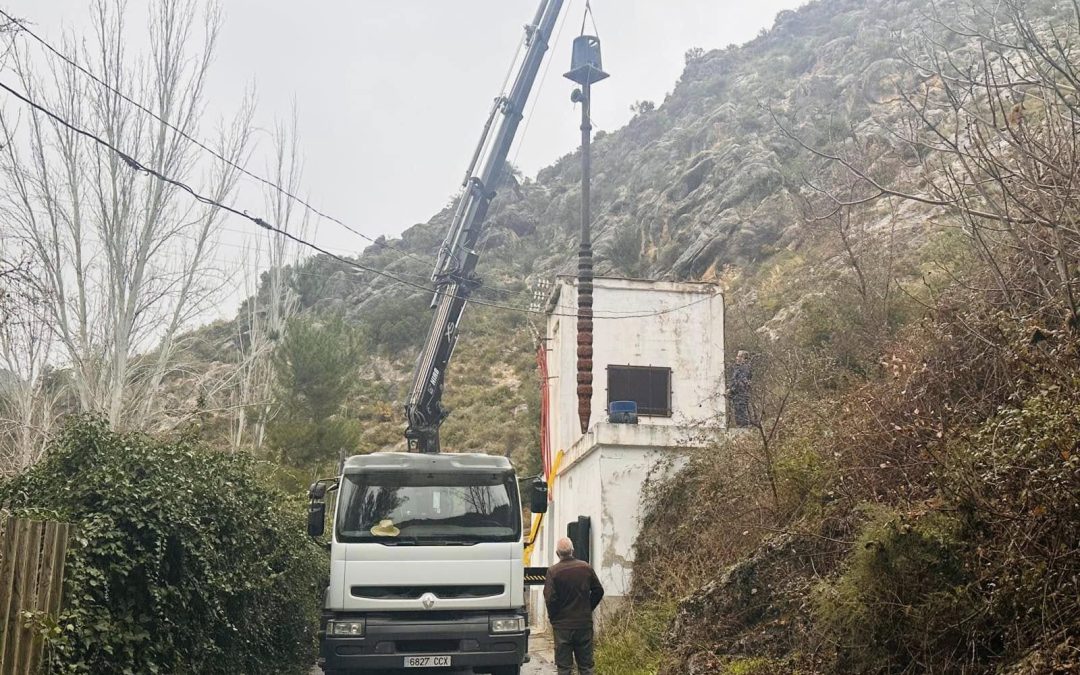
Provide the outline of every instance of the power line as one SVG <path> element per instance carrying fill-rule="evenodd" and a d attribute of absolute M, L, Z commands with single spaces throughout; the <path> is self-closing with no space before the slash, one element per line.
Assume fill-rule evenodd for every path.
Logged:
<path fill-rule="evenodd" d="M 271 224 L 260 217 L 251 215 L 233 206 L 203 195 L 190 186 L 141 163 L 133 157 L 109 142 L 90 132 L 79 127 L 1 81 L 0 87 L 27 105 L 47 116 L 58 124 L 112 152 L 133 170 L 142 172 L 187 193 L 198 202 L 224 211 L 249 221 L 264 229 L 277 234 L 341 263 L 391 280 L 413 288 L 438 295 L 453 297 L 484 306 L 527 314 L 547 314 L 543 311 L 450 294 L 438 288 L 432 288 L 343 257 Z M 707 296 L 683 305 L 654 312 L 636 314 L 632 313 L 594 317 L 594 319 L 614 320 L 619 319 L 646 318 L 675 312 L 708 300 L 712 296 Z M 572 317 L 577 314 L 553 312 L 549 315 Z"/>
<path fill-rule="evenodd" d="M 1 15 L 39 43 L 47 50 L 63 61 L 140 111 L 158 121 L 188 141 L 227 165 L 308 209 L 316 215 L 332 222 L 361 237 L 374 245 L 394 251 L 400 254 L 431 265 L 433 260 L 421 257 L 363 233 L 339 219 L 316 208 L 305 200 L 276 183 L 257 174 L 228 158 L 162 117 L 146 106 L 107 82 L 28 28 L 25 23 L 14 17 L 4 10 L 0 9 Z"/>
<path fill-rule="evenodd" d="M 295 194 L 270 180 L 250 171 L 246 167 L 231 160 L 178 127 L 135 99 L 95 75 L 93 71 L 84 67 L 73 58 L 61 51 L 6 11 L 0 8 L 0 14 L 19 29 L 38 42 L 47 50 L 67 64 L 137 109 L 163 124 L 195 146 L 247 176 L 272 189 L 306 208 L 312 213 L 346 229 L 380 248 L 386 248 L 400 255 L 416 260 L 429 267 L 434 266 L 434 258 L 420 256 L 386 242 L 375 239 L 352 227 L 346 222 L 319 210 Z M 506 296 L 516 296 L 518 292 L 497 286 L 483 285 L 485 291 Z M 417 274 L 405 273 L 427 282 L 428 277 Z"/>
<path fill-rule="evenodd" d="M 295 276 L 311 278 L 326 281 L 330 275 L 337 271 L 348 271 L 341 268 L 320 273 L 303 271 L 304 261 L 289 261 L 284 264 L 289 268 L 287 272 L 282 272 L 287 276 Z M 482 298 L 484 291 L 493 290 L 506 294 L 511 294 L 523 297 L 528 293 L 527 289 L 516 291 L 489 287 L 482 285 L 472 291 L 470 302 L 475 294 L 479 294 Z M 249 252 L 251 247 L 236 243 L 217 241 L 213 245 L 227 247 L 242 251 Z M 417 279 L 424 283 L 429 283 L 429 278 L 424 276 L 399 270 L 394 273 L 395 275 Z M 230 260 L 218 258 L 203 258 L 224 265 L 239 264 L 239 260 Z M 236 232 L 253 235 L 258 233 L 225 228 L 219 228 L 227 231 Z M 255 250 L 259 251 L 263 250 L 256 247 Z M 359 270 L 355 270 L 349 270 L 354 273 Z M 352 263 L 346 265 L 351 267 Z M 266 233 L 272 236 L 271 232 Z"/>
<path fill-rule="evenodd" d="M 392 274 L 351 261 L 317 245 L 306 241 L 285 230 L 275 227 L 259 217 L 251 215 L 234 207 L 201 194 L 183 182 L 165 175 L 155 169 L 144 165 L 127 153 L 96 135 L 73 124 L 4 83 L 0 81 L 0 87 L 26 104 L 49 117 L 57 123 L 75 133 L 91 140 L 112 152 L 134 170 L 142 172 L 184 191 L 197 201 L 206 205 L 217 208 L 250 221 L 269 231 L 284 236 L 294 242 L 308 247 L 324 255 L 358 268 L 427 290 L 427 288 L 396 277 Z"/>

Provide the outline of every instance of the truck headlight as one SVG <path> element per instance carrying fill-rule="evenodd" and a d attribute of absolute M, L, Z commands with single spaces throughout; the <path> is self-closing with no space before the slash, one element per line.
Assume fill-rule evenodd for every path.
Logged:
<path fill-rule="evenodd" d="M 524 617 L 512 617 L 508 618 L 493 618 L 490 622 L 490 631 L 492 634 L 513 633 L 523 632 L 525 629 L 525 621 Z"/>
<path fill-rule="evenodd" d="M 362 620 L 340 621 L 329 621 L 327 625 L 327 634 L 338 637 L 363 637 L 365 632 L 365 622 Z"/>

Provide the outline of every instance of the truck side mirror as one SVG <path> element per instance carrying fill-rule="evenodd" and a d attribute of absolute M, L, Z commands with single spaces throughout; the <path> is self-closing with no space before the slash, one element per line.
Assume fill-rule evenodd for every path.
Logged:
<path fill-rule="evenodd" d="M 308 525 L 308 535 L 314 538 L 322 536 L 325 529 L 325 518 L 326 506 L 324 502 L 318 501 L 313 501 L 309 504 Z"/>
<path fill-rule="evenodd" d="M 530 511 L 534 514 L 541 514 L 546 513 L 548 506 L 548 485 L 541 479 L 537 478 L 532 482 L 530 500 Z"/>
<path fill-rule="evenodd" d="M 312 484 L 309 489 L 309 499 L 313 500 L 320 500 L 324 499 L 327 489 L 327 485 L 325 481 L 320 480 Z"/>

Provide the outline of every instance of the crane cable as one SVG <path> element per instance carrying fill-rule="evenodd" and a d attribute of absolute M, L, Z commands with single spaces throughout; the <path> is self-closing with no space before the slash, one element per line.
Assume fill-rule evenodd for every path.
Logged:
<path fill-rule="evenodd" d="M 599 31 L 596 22 L 594 13 L 592 9 L 590 0 L 586 0 L 585 5 L 580 32 L 581 37 L 585 35 L 586 20 L 591 19 L 593 30 L 593 36 L 599 38 Z"/>

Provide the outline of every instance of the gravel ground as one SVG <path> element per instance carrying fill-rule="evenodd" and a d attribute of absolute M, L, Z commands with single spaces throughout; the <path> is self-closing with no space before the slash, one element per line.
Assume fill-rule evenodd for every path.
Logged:
<path fill-rule="evenodd" d="M 531 660 L 523 669 L 523 675 L 556 675 L 556 670 L 554 663 L 554 647 L 551 636 L 547 634 L 537 634 L 530 637 L 530 652 Z"/>

